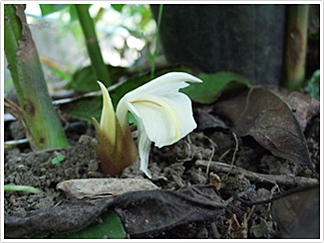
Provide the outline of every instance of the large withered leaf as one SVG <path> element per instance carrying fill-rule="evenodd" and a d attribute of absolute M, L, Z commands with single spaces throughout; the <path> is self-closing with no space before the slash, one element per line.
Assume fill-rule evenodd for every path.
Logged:
<path fill-rule="evenodd" d="M 280 237 L 285 238 L 320 238 L 320 195 L 319 186 L 317 187 L 308 189 L 308 190 L 298 192 L 282 198 L 274 202 L 271 210 L 274 218 L 278 225 L 280 232 Z"/>
<path fill-rule="evenodd" d="M 102 213 L 108 210 L 115 210 L 121 219 L 128 234 L 132 236 L 143 237 L 148 234 L 151 235 L 184 224 L 195 221 L 204 221 L 215 220 L 222 215 L 224 206 L 221 202 L 221 199 L 212 186 L 202 186 L 200 187 L 189 187 L 176 191 L 151 190 L 147 191 L 137 191 L 125 193 L 114 198 L 109 198 L 89 200 L 73 200 L 64 202 L 57 206 L 49 209 L 31 211 L 24 217 L 9 216 L 4 218 L 4 232 L 6 238 L 25 238 L 42 232 L 69 233 L 78 231 L 97 221 Z"/>
<path fill-rule="evenodd" d="M 215 105 L 216 112 L 226 117 L 232 122 L 234 132 L 240 137 L 250 135 L 260 144 L 275 155 L 279 157 L 284 158 L 299 164 L 310 164 L 309 154 L 304 134 L 302 129 L 295 115 L 290 108 L 290 107 L 282 98 L 272 91 L 263 87 L 255 86 L 249 89 L 242 90 L 220 99 Z"/>
<path fill-rule="evenodd" d="M 307 95 L 297 92 L 292 92 L 290 93 L 276 90 L 275 93 L 276 94 L 284 100 L 289 106 L 291 110 L 294 114 L 300 125 L 303 131 L 305 129 L 307 125 L 313 117 L 319 113 L 320 109 L 320 104 L 319 100 L 317 100 Z"/>
<path fill-rule="evenodd" d="M 156 190 L 149 192 L 142 191 L 134 194 L 130 200 L 119 203 L 115 209 L 117 213 L 121 218 L 128 233 L 137 238 L 150 236 L 172 228 L 177 226 L 186 224 L 190 222 L 204 221 L 205 222 L 217 220 L 224 212 L 223 209 L 224 205 L 221 203 L 220 198 L 217 194 L 213 186 L 203 186 L 199 187 L 184 188 L 177 191 L 168 191 Z"/>

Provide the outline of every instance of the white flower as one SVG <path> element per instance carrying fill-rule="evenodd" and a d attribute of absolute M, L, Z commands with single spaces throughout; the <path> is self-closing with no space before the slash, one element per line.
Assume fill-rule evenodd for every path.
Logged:
<path fill-rule="evenodd" d="M 203 81 L 189 74 L 180 72 L 172 72 L 159 77 L 126 94 L 119 102 L 117 106 L 116 114 L 122 129 L 128 125 L 128 110 L 134 115 L 138 123 L 138 149 L 141 162 L 140 169 L 151 179 L 151 174 L 148 168 L 149 152 L 152 141 L 159 148 L 175 143 L 195 129 L 197 126 L 193 117 L 191 102 L 188 96 L 183 93 L 179 92 L 180 89 L 189 86 L 186 82 L 199 83 Z"/>

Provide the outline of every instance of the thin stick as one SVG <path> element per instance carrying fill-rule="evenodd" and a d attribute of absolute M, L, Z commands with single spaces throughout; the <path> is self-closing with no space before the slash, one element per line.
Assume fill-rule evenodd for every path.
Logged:
<path fill-rule="evenodd" d="M 228 170 L 227 174 L 221 179 L 226 180 L 225 177 L 226 179 L 231 172 L 231 169 L 234 165 L 236 154 L 238 150 L 238 140 L 236 135 L 233 131 L 232 134 L 235 140 L 235 148 L 232 158 L 229 171 Z"/>
<path fill-rule="evenodd" d="M 214 161 L 201 160 L 197 160 L 195 165 L 207 168 L 208 165 L 211 171 L 217 172 L 221 172 L 228 173 L 236 175 L 241 174 L 250 180 L 260 182 L 268 182 L 274 184 L 290 185 L 309 186 L 313 186 L 319 183 L 318 179 L 297 176 L 293 177 L 285 175 L 279 175 L 263 174 L 250 171 L 244 169 L 233 165 L 232 166 L 228 164 Z"/>

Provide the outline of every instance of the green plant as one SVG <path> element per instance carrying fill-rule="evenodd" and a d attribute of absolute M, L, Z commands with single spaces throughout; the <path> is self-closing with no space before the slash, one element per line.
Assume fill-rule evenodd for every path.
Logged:
<path fill-rule="evenodd" d="M 43 192 L 39 189 L 35 188 L 31 186 L 21 185 L 4 185 L 4 191 L 12 191 L 23 192 L 28 194 L 30 193 L 35 194 L 39 194 Z"/>
<path fill-rule="evenodd" d="M 26 124 L 27 133 L 30 134 L 29 139 L 32 148 L 36 150 L 57 147 L 66 147 L 68 143 L 58 116 L 52 105 L 50 97 L 48 93 L 46 83 L 35 44 L 28 26 L 24 12 L 25 6 L 20 4 L 4 4 L 4 15 L 5 19 L 4 26 L 4 47 L 14 85 L 20 105 L 23 119 Z"/>
<path fill-rule="evenodd" d="M 307 87 L 308 85 L 309 94 L 311 97 L 319 100 L 320 98 L 320 70 L 316 70 L 313 74 L 309 81 L 308 82 Z"/>
<path fill-rule="evenodd" d="M 108 86 L 112 85 L 111 79 L 102 57 L 93 21 L 88 11 L 88 5 L 82 4 L 76 4 L 75 6 L 78 17 L 85 37 L 87 49 L 91 60 L 92 64 L 91 66 L 96 76 L 96 79 L 102 81 Z"/>
<path fill-rule="evenodd" d="M 201 80 L 189 74 L 180 72 L 171 72 L 155 79 L 125 94 L 119 101 L 115 113 L 108 90 L 105 87 L 101 82 L 99 84 L 103 94 L 103 108 L 101 116 L 100 125 L 94 118 L 94 124 L 97 132 L 98 142 L 94 140 L 93 145 L 101 161 L 101 169 L 103 173 L 115 176 L 121 175 L 124 168 L 135 162 L 137 154 L 136 148 L 129 129 L 128 110 L 132 113 L 137 120 L 138 128 L 138 151 L 141 163 L 140 168 L 150 179 L 152 177 L 148 167 L 150 146 L 153 141 L 157 147 L 170 145 L 178 141 L 192 131 L 197 126 L 193 117 L 191 101 L 184 93 L 179 92 L 179 89 L 189 86 L 186 82 L 197 83 L 201 83 Z"/>

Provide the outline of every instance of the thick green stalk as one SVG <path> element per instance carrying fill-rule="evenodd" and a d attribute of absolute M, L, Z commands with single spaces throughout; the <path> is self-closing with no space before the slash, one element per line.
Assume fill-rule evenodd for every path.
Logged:
<path fill-rule="evenodd" d="M 96 34 L 93 20 L 90 15 L 88 9 L 88 5 L 84 4 L 76 4 L 75 6 L 78 17 L 86 40 L 86 44 L 89 56 L 91 60 L 93 70 L 96 76 L 97 80 L 103 82 L 107 86 L 112 85 L 110 76 L 106 66 L 103 60 L 101 52 Z"/>
<path fill-rule="evenodd" d="M 5 18 L 4 29 L 5 39 L 4 46 L 5 52 L 11 73 L 25 123 L 32 140 L 30 142 L 34 150 L 60 147 L 63 148 L 68 145 L 67 139 L 57 114 L 52 104 L 47 88 L 46 83 L 35 44 L 32 38 L 30 30 L 26 21 L 26 17 L 24 13 L 25 5 L 17 4 L 18 5 L 4 4 L 4 20 Z"/>
<path fill-rule="evenodd" d="M 307 41 L 307 36 L 308 16 L 309 4 L 293 5 L 287 5 L 286 45 L 284 59 L 284 77 L 282 85 L 284 87 L 291 91 L 298 90 L 302 87 L 305 80 L 305 68 Z"/>

